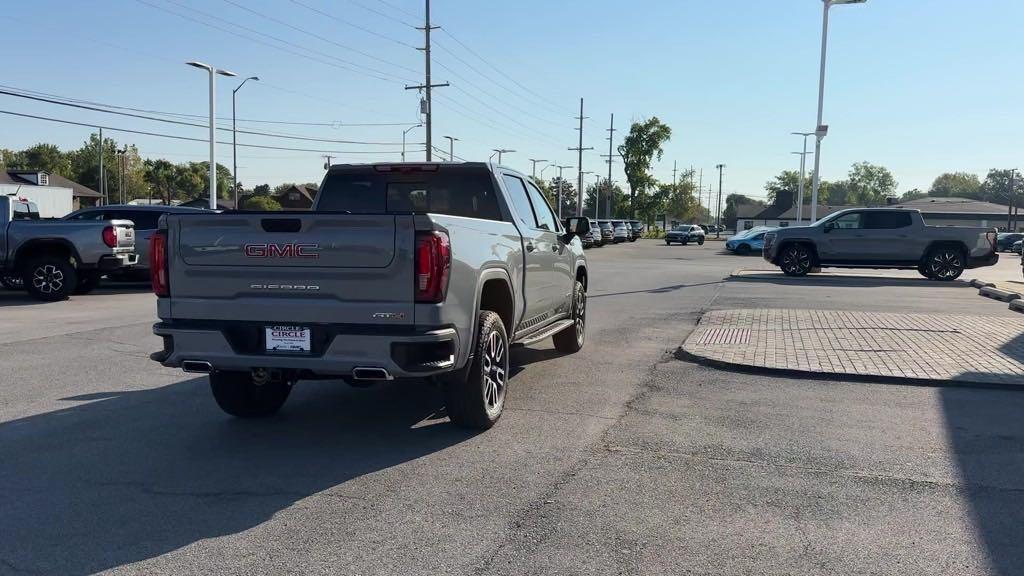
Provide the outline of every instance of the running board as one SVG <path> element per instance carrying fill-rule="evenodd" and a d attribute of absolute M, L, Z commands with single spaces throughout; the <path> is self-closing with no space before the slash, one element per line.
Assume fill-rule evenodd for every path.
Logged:
<path fill-rule="evenodd" d="M 535 334 L 532 334 L 514 342 L 514 344 L 526 346 L 526 345 L 530 345 L 552 336 L 557 333 L 573 325 L 574 321 L 571 319 L 565 319 L 557 322 Z"/>

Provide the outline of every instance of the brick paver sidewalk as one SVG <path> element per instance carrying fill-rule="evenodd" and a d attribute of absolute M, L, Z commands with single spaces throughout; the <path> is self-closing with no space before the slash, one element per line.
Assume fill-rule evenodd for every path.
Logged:
<path fill-rule="evenodd" d="M 994 317 L 777 309 L 741 309 L 707 312 L 683 346 L 684 351 L 697 357 L 730 364 L 773 369 L 786 369 L 818 373 L 897 377 L 1024 385 L 1024 319 Z"/>

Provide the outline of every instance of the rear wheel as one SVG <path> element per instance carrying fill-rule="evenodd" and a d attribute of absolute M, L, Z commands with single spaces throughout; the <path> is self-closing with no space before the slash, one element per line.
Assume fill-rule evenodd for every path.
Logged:
<path fill-rule="evenodd" d="M 45 301 L 58 301 L 68 299 L 77 284 L 77 276 L 76 271 L 69 261 L 58 256 L 44 256 L 32 260 L 27 267 L 23 279 L 26 288 L 33 297 Z"/>
<path fill-rule="evenodd" d="M 701 246 L 705 243 L 705 238 L 702 236 L 701 235 L 698 239 L 698 245 L 702 245 Z"/>
<path fill-rule="evenodd" d="M 290 383 L 279 377 L 274 377 L 268 372 L 261 370 L 250 372 L 239 372 L 235 371 L 217 372 L 210 374 L 209 379 L 213 395 L 219 407 L 228 414 L 241 418 L 257 418 L 271 416 L 279 410 L 289 396 L 291 388 Z"/>
<path fill-rule="evenodd" d="M 581 281 L 576 281 L 574 289 L 572 308 L 572 316 L 573 324 L 553 336 L 553 342 L 556 349 L 560 352 L 569 354 L 577 352 L 582 348 L 585 340 L 586 316 L 586 293 Z"/>
<path fill-rule="evenodd" d="M 442 379 L 447 413 L 453 423 L 463 428 L 488 429 L 496 423 L 502 414 L 507 390 L 509 371 L 509 344 L 506 330 L 500 317 L 494 312 L 485 310 L 479 313 L 476 339 L 472 359 L 466 368 L 447 375 Z"/>
<path fill-rule="evenodd" d="M 928 279 L 934 279 L 930 272 L 924 264 L 919 264 L 917 268 L 918 272 L 924 277 Z"/>
<path fill-rule="evenodd" d="M 925 266 L 931 278 L 942 281 L 952 281 L 959 277 L 965 269 L 965 260 L 962 249 L 950 246 L 933 248 L 929 253 L 926 259 Z"/>
<path fill-rule="evenodd" d="M 809 249 L 805 246 L 801 244 L 791 244 L 783 247 L 780 258 L 780 266 L 783 272 L 789 276 L 803 276 L 809 273 L 813 266 L 813 258 Z"/>
<path fill-rule="evenodd" d="M 749 244 L 739 244 L 735 250 L 736 254 L 742 255 L 746 255 L 751 252 L 751 248 Z"/>
<path fill-rule="evenodd" d="M 666 239 L 665 242 L 666 245 L 671 245 L 672 243 L 671 241 Z"/>

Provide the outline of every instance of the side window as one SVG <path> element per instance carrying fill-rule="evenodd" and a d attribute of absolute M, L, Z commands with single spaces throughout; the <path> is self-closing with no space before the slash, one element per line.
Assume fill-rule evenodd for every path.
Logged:
<path fill-rule="evenodd" d="M 534 228 L 537 226 L 536 222 L 524 182 L 518 177 L 503 173 L 502 177 L 509 194 L 519 222 L 529 228 Z"/>
<path fill-rule="evenodd" d="M 526 183 L 530 199 L 533 206 L 537 220 L 537 227 L 543 229 L 555 232 L 559 230 L 556 220 L 542 193 L 532 183 L 527 181 Z"/>
<path fill-rule="evenodd" d="M 70 219 L 77 220 L 101 220 L 104 212 L 97 210 L 89 211 L 77 214 Z"/>
<path fill-rule="evenodd" d="M 840 229 L 863 229 L 862 217 L 862 213 L 856 212 L 847 214 L 833 220 L 834 227 Z"/>
<path fill-rule="evenodd" d="M 161 213 L 153 211 L 135 211 L 131 212 L 123 212 L 110 214 L 116 219 L 128 219 L 132 221 L 136 230 L 153 230 L 157 228 L 158 223 Z"/>
<path fill-rule="evenodd" d="M 897 229 L 911 226 L 912 223 L 910 214 L 905 212 L 883 212 L 868 212 L 864 214 L 864 228 L 871 229 Z"/>

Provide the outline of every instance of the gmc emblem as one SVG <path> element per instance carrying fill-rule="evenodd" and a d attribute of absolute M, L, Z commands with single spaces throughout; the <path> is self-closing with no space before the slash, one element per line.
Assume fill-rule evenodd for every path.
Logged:
<path fill-rule="evenodd" d="M 244 245 L 244 253 L 246 257 L 255 258 L 318 258 L 319 244 L 311 243 L 294 243 L 274 244 L 261 243 L 263 244 L 248 244 Z"/>

